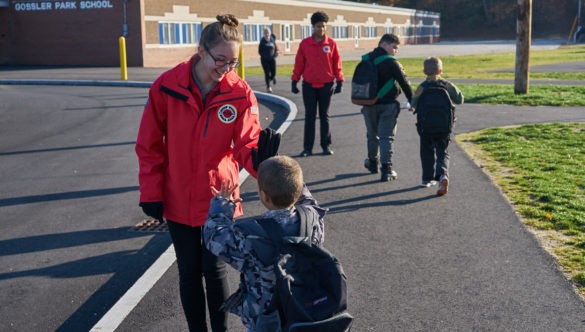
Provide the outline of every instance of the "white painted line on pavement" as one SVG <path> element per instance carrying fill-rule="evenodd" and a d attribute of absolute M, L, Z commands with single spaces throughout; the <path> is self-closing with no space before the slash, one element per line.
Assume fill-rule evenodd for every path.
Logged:
<path fill-rule="evenodd" d="M 98 332 L 106 331 L 111 332 L 115 331 L 124 320 L 169 268 L 175 262 L 176 258 L 172 243 L 167 249 L 148 269 L 134 284 L 98 322 L 92 327 L 91 332 Z M 256 95 L 289 109 L 289 114 L 283 124 L 278 128 L 277 132 L 282 134 L 291 124 L 297 113 L 297 106 L 289 100 L 278 96 L 259 92 L 255 92 Z M 249 174 L 244 168 L 240 173 L 240 185 L 246 180 Z"/>
<path fill-rule="evenodd" d="M 93 327 L 90 331 L 114 331 L 123 321 L 130 312 L 137 306 L 140 301 L 176 260 L 174 249 L 172 243 L 167 249 L 135 283 L 100 320 Z"/>

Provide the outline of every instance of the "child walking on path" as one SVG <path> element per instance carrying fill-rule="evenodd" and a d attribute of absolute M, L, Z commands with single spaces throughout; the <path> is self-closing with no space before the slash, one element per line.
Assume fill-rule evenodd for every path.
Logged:
<path fill-rule="evenodd" d="M 430 187 L 438 183 L 440 184 L 436 195 L 441 196 L 447 194 L 449 182 L 449 158 L 448 149 L 452 128 L 455 118 L 453 104 L 462 104 L 464 100 L 462 93 L 454 84 L 442 78 L 442 61 L 436 57 L 429 57 L 424 62 L 424 72 L 427 77 L 425 81 L 419 85 L 411 101 L 412 109 L 417 115 L 417 128 L 420 138 L 420 154 L 422 169 L 422 180 L 421 187 Z"/>
<path fill-rule="evenodd" d="M 220 189 L 212 188 L 216 195 L 211 201 L 207 222 L 204 227 L 204 240 L 206 248 L 236 269 L 242 272 L 240 289 L 228 299 L 224 305 L 225 309 L 241 317 L 243 324 L 251 331 L 256 331 L 259 319 L 270 307 L 274 291 L 276 277 L 273 267 L 264 265 L 261 258 L 253 248 L 253 241 L 258 239 L 258 235 L 250 236 L 238 227 L 239 221 L 234 223 L 234 205 L 242 200 L 239 198 L 233 199 L 233 194 L 238 186 L 224 181 Z M 326 211 L 319 207 L 307 188 L 303 183 L 303 175 L 299 164 L 292 158 L 285 156 L 277 156 L 268 159 L 260 164 L 258 171 L 258 192 L 261 203 L 269 210 L 253 221 L 254 225 L 261 229 L 259 222 L 265 222 L 269 219 L 275 220 L 287 236 L 298 236 L 300 229 L 300 218 L 295 205 L 304 205 L 310 207 L 309 211 L 316 214 L 319 221 L 314 225 L 310 238 L 312 244 L 322 244 L 324 235 L 323 217 Z"/>

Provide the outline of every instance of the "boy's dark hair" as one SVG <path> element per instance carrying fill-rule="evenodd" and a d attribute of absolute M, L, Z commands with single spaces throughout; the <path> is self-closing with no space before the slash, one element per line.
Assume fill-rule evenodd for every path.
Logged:
<path fill-rule="evenodd" d="M 440 70 L 442 70 L 442 61 L 437 57 L 428 57 L 428 58 L 424 60 L 423 66 L 423 70 L 424 74 L 429 75 L 438 75 Z"/>
<path fill-rule="evenodd" d="M 316 11 L 318 12 L 313 13 L 311 17 L 311 24 L 314 25 L 320 22 L 324 22 L 327 23 L 329 19 L 328 15 L 324 12 L 320 11 Z"/>
<path fill-rule="evenodd" d="M 391 34 L 384 34 L 381 38 L 378 44 L 378 46 L 385 42 L 389 44 L 395 43 L 398 45 L 400 44 L 400 40 L 397 35 Z"/>
<path fill-rule="evenodd" d="M 303 176 L 301 167 L 295 160 L 287 156 L 274 156 L 264 161 L 259 165 L 258 174 L 258 183 L 259 189 L 263 191 L 271 200 L 276 207 L 285 208 L 292 206 L 299 199 L 303 186 Z"/>

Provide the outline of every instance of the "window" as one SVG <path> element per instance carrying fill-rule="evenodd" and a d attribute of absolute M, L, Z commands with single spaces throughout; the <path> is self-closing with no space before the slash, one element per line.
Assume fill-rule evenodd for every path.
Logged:
<path fill-rule="evenodd" d="M 269 28 L 271 32 L 272 30 L 273 32 L 272 25 L 264 24 L 244 24 L 244 41 L 250 42 L 254 41 L 255 42 L 259 42 L 263 36 L 263 32 L 264 28 Z"/>
<path fill-rule="evenodd" d="M 394 34 L 398 36 L 399 36 L 399 37 L 404 35 L 404 26 L 395 26 L 394 29 Z"/>
<path fill-rule="evenodd" d="M 182 24 L 183 36 L 183 43 L 186 44 L 198 44 L 201 33 L 201 24 L 199 23 L 185 23 L 187 24 Z"/>
<path fill-rule="evenodd" d="M 406 28 L 406 35 L 407 37 L 411 37 L 414 36 L 414 29 L 412 25 L 408 25 Z"/>
<path fill-rule="evenodd" d="M 312 36 L 313 32 L 313 29 L 311 25 L 301 25 L 301 39 L 303 39 Z"/>
<path fill-rule="evenodd" d="M 197 44 L 199 40 L 201 32 L 201 23 L 179 23 L 166 22 L 162 23 L 159 23 L 159 43 L 163 45 L 190 44 Z"/>
<path fill-rule="evenodd" d="M 348 26 L 333 26 L 332 29 L 332 37 L 335 39 L 347 39 L 348 37 Z"/>
<path fill-rule="evenodd" d="M 361 38 L 361 27 L 356 25 L 357 26 L 353 26 L 353 36 L 356 40 L 360 38 Z"/>
<path fill-rule="evenodd" d="M 377 37 L 377 30 L 375 26 L 366 26 L 365 29 L 365 37 L 368 38 L 372 38 Z"/>
<path fill-rule="evenodd" d="M 384 34 L 395 34 L 394 30 L 395 30 L 393 26 L 389 26 L 391 27 L 384 27 Z"/>

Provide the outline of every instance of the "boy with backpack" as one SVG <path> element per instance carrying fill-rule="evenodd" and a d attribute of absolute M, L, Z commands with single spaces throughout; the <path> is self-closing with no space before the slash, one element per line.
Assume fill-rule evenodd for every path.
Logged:
<path fill-rule="evenodd" d="M 430 187 L 439 183 L 437 195 L 442 196 L 448 193 L 449 177 L 449 160 L 448 147 L 455 118 L 455 108 L 453 104 L 462 104 L 464 100 L 462 93 L 454 84 L 442 78 L 442 61 L 436 57 L 429 57 L 424 62 L 423 72 L 427 75 L 426 79 L 416 90 L 411 102 L 414 112 L 417 116 L 417 131 L 420 137 L 420 154 L 422 169 L 422 180 L 421 187 Z"/>
<path fill-rule="evenodd" d="M 352 103 L 363 106 L 361 112 L 364 118 L 367 132 L 367 158 L 364 162 L 365 168 L 373 174 L 378 173 L 378 163 L 381 171 L 380 182 L 386 182 L 397 179 L 397 174 L 393 167 L 392 160 L 398 115 L 400 111 L 400 103 L 396 100 L 403 90 L 408 101 L 412 96 L 412 90 L 402 66 L 395 58 L 399 48 L 400 42 L 399 38 L 393 34 L 383 34 L 376 49 L 362 57 L 362 61 L 357 66 L 352 79 Z"/>
<path fill-rule="evenodd" d="M 320 331 L 349 331 L 353 317 L 343 312 L 346 308 L 346 293 L 345 276 L 339 262 L 320 246 L 324 238 L 324 227 L 323 220 L 326 210 L 319 207 L 303 182 L 302 170 L 295 160 L 286 156 L 276 156 L 261 162 L 258 171 L 258 193 L 260 201 L 269 210 L 260 216 L 241 220 L 233 221 L 234 207 L 233 194 L 238 184 L 222 183 L 219 189 L 211 188 L 216 195 L 212 200 L 203 234 L 205 246 L 213 253 L 241 272 L 239 289 L 223 304 L 223 309 L 239 316 L 249 332 L 303 331 L 303 326 L 310 325 Z M 306 257 L 319 260 L 318 265 L 325 261 L 331 269 L 324 272 Z M 302 279 L 302 287 L 296 285 Z"/>

